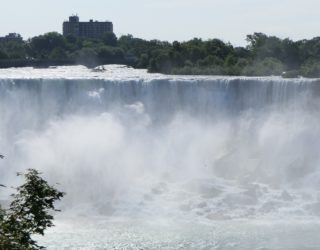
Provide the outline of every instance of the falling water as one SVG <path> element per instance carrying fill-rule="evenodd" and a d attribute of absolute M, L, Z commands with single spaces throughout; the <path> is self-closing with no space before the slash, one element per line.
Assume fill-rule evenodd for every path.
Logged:
<path fill-rule="evenodd" d="M 0 71 L 0 150 L 7 156 L 5 161 L 0 162 L 1 183 L 16 184 L 15 172 L 31 167 L 39 169 L 52 184 L 58 182 L 67 195 L 59 205 L 63 211 L 57 219 L 57 227 L 51 230 L 43 243 L 54 249 L 86 248 L 147 249 L 222 249 L 315 249 L 320 243 L 315 235 L 319 231 L 320 201 L 320 170 L 319 166 L 320 132 L 319 104 L 320 86 L 317 80 L 296 79 L 286 80 L 279 78 L 168 76 L 148 74 L 144 71 L 116 66 L 107 66 L 105 72 L 93 72 L 78 66 L 52 69 L 9 69 Z M 1 199 L 7 199 L 4 192 Z"/>

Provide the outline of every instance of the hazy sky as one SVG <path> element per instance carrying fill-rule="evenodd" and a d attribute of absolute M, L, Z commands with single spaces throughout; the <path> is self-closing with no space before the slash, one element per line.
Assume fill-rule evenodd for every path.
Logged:
<path fill-rule="evenodd" d="M 256 31 L 263 32 L 269 35 L 276 35 L 284 38 L 289 37 L 295 40 L 320 36 L 320 0 L 1 0 L 0 37 L 10 32 L 16 32 L 27 38 L 50 31 L 62 32 L 62 22 L 72 14 L 78 14 L 82 22 L 91 19 L 102 20 L 109 20 L 113 22 L 116 35 L 131 34 L 145 39 L 178 40 L 182 41 L 197 37 L 205 39 L 212 38 L 218 38 L 236 45 L 244 45 L 246 35 Z"/>

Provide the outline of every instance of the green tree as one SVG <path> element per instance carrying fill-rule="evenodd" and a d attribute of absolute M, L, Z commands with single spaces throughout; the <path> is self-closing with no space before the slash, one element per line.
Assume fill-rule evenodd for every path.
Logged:
<path fill-rule="evenodd" d="M 8 59 L 8 55 L 7 54 L 4 50 L 0 50 L 0 59 Z"/>
<path fill-rule="evenodd" d="M 56 32 L 50 32 L 43 35 L 38 36 L 34 37 L 30 40 L 29 41 L 29 53 L 34 57 L 43 58 L 47 58 L 53 50 L 57 48 L 64 49 L 66 48 L 66 41 L 64 37 L 60 34 Z"/>
<path fill-rule="evenodd" d="M 117 46 L 117 39 L 116 35 L 112 32 L 106 32 L 102 35 L 102 39 L 105 45 L 110 46 Z"/>
<path fill-rule="evenodd" d="M 23 176 L 25 181 L 24 184 L 16 188 L 17 193 L 12 195 L 13 199 L 8 209 L 0 209 L 0 249 L 9 250 L 9 249 L 26 250 L 30 250 L 43 249 L 43 247 L 38 245 L 36 241 L 32 239 L 32 235 L 38 234 L 43 236 L 46 229 L 53 226 L 53 217 L 49 212 L 56 211 L 60 211 L 55 208 L 54 203 L 62 198 L 64 194 L 48 184 L 40 175 L 42 174 L 35 169 L 30 169 L 24 174 L 18 172 L 18 176 Z"/>
<path fill-rule="evenodd" d="M 63 48 L 58 47 L 56 48 L 54 48 L 49 55 L 49 58 L 52 59 L 57 60 L 61 59 L 65 59 L 69 57 L 67 55 L 65 51 L 66 50 L 61 49 Z"/>
<path fill-rule="evenodd" d="M 0 50 L 5 51 L 6 54 L 8 58 L 13 59 L 22 59 L 26 58 L 26 47 L 23 41 L 6 41 L 8 42 L 0 43 Z"/>
<path fill-rule="evenodd" d="M 269 57 L 262 60 L 255 61 L 252 65 L 247 65 L 249 66 L 245 67 L 242 73 L 245 75 L 264 76 L 277 75 L 281 75 L 286 69 L 285 65 L 282 62 L 275 58 L 274 58 Z"/>
<path fill-rule="evenodd" d="M 99 63 L 98 55 L 95 49 L 91 48 L 83 48 L 80 50 L 78 50 L 71 55 L 71 59 L 72 57 L 75 61 L 75 62 L 92 67 L 97 66 Z"/>
<path fill-rule="evenodd" d="M 314 59 L 309 59 L 302 65 L 300 71 L 302 76 L 307 77 L 312 77 L 317 78 L 315 77 L 320 77 L 320 61 L 318 61 Z"/>

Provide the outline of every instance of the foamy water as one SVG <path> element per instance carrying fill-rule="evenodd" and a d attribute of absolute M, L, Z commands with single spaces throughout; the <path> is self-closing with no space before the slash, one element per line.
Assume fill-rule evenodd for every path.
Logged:
<path fill-rule="evenodd" d="M 57 217 L 56 224 L 40 242 L 52 249 L 317 249 L 320 211 L 319 152 L 320 140 L 319 101 L 320 91 L 318 79 L 283 79 L 276 77 L 167 76 L 159 74 L 149 74 L 144 70 L 136 70 L 122 66 L 105 66 L 105 71 L 93 71 L 80 66 L 39 69 L 0 69 L 0 151 L 6 155 L 5 161 L 0 161 L 1 183 L 18 184 L 14 173 L 30 167 L 40 169 L 51 183 L 60 182 L 59 188 L 68 194 L 59 205 L 63 212 Z M 7 199 L 4 191 L 2 198 Z"/>

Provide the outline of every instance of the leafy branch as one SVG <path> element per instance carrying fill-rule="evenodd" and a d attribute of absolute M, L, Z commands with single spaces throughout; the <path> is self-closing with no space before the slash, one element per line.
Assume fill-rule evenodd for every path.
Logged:
<path fill-rule="evenodd" d="M 26 173 L 19 173 L 16 175 L 24 177 L 25 183 L 16 188 L 16 193 L 11 195 L 12 199 L 13 199 L 8 209 L 2 209 L 0 206 L 0 249 L 16 249 L 29 250 L 43 249 L 44 247 L 38 245 L 37 242 L 32 239 L 33 234 L 44 235 L 44 231 L 48 228 L 54 226 L 52 222 L 54 218 L 51 213 L 59 211 L 55 208 L 54 203 L 65 195 L 65 193 L 59 191 L 55 188 L 51 186 L 41 177 L 41 173 L 34 169 L 28 169 Z"/>

